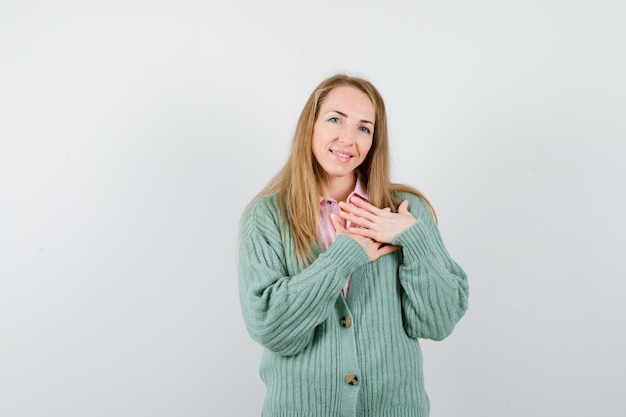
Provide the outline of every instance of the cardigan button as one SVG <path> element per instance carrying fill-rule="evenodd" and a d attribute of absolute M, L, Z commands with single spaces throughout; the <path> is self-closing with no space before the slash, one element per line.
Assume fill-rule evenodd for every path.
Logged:
<path fill-rule="evenodd" d="M 345 379 L 347 384 L 352 385 L 356 385 L 358 382 L 357 374 L 351 373 L 347 375 Z"/>
<path fill-rule="evenodd" d="M 351 327 L 352 323 L 352 321 L 351 317 L 347 316 L 341 318 L 340 323 L 342 327 L 347 328 Z"/>

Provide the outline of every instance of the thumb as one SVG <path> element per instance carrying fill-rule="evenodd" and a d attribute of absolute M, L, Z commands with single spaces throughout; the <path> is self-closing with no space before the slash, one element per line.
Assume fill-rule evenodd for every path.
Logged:
<path fill-rule="evenodd" d="M 346 230 L 340 218 L 334 213 L 333 212 L 330 216 L 331 222 L 335 230 L 335 232 L 339 232 L 346 231 Z"/>
<path fill-rule="evenodd" d="M 405 200 L 398 206 L 398 212 L 399 214 L 403 214 L 408 212 L 408 202 L 409 201 Z"/>

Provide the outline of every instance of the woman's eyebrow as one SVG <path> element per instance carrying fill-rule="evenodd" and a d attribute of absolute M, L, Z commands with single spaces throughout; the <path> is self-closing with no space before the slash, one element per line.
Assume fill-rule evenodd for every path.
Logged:
<path fill-rule="evenodd" d="M 343 117 L 348 117 L 347 114 L 344 113 L 340 111 L 336 110 L 332 110 L 329 112 L 333 112 L 338 114 L 342 116 Z M 374 123 L 370 121 L 363 119 L 359 121 L 363 123 L 368 123 L 374 126 Z"/>

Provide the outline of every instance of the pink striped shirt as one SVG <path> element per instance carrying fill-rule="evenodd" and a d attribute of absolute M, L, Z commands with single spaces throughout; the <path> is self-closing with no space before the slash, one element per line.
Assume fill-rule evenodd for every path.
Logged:
<path fill-rule="evenodd" d="M 326 250 L 334 241 L 336 236 L 335 231 L 330 218 L 331 213 L 339 214 L 340 210 L 337 200 L 330 198 L 320 197 L 320 211 L 318 217 L 318 231 L 322 247 Z M 352 196 L 356 196 L 368 201 L 368 195 L 359 178 L 357 180 L 354 191 L 348 196 L 347 201 L 349 202 Z M 351 274 L 347 279 L 342 291 L 344 298 L 347 297 L 351 279 Z M 350 223 L 349 220 L 346 224 L 346 228 L 350 229 Z"/>

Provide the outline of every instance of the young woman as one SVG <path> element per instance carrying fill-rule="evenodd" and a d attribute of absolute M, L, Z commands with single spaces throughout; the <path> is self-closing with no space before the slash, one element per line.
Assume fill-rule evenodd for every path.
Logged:
<path fill-rule="evenodd" d="M 451 258 L 443 245 L 430 204 L 416 189 L 390 182 L 387 122 L 384 102 L 373 85 L 363 79 L 337 75 L 322 82 L 310 96 L 299 118 L 290 155 L 286 164 L 245 210 L 241 222 L 238 260 L 241 307 L 248 332 L 265 348 L 259 373 L 267 388 L 262 416 L 267 417 L 329 417 L 333 416 L 410 417 L 429 416 L 429 404 L 424 388 L 421 353 L 417 338 L 440 340 L 449 335 L 467 308 L 468 288 L 465 273 Z"/>

